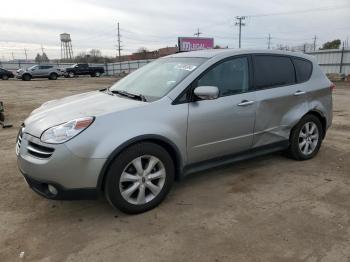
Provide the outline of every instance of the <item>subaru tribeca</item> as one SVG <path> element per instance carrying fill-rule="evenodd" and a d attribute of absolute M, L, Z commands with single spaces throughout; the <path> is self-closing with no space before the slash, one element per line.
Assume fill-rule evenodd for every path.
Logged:
<path fill-rule="evenodd" d="M 276 51 L 238 50 L 221 50 L 209 50 L 181 53 L 156 60 L 124 78 L 109 88 L 50 101 L 33 111 L 23 124 L 19 132 L 16 148 L 19 168 L 31 188 L 40 195 L 50 199 L 74 199 L 91 198 L 103 193 L 111 205 L 127 213 L 139 213 L 154 208 L 165 198 L 175 180 L 197 171 L 271 152 L 285 150 L 296 160 L 312 159 L 317 153 L 332 121 L 332 90 L 334 86 L 323 73 L 313 57 L 297 53 Z"/>

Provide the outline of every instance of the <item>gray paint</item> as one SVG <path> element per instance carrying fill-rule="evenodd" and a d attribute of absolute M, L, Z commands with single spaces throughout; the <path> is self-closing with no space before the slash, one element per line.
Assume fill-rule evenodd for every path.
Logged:
<path fill-rule="evenodd" d="M 321 71 L 313 58 L 303 54 L 262 50 L 211 50 L 177 54 L 173 57 L 207 57 L 207 61 L 195 70 L 164 97 L 154 102 L 142 102 L 110 95 L 98 91 L 77 95 L 46 103 L 31 114 L 25 121 L 25 133 L 18 158 L 19 166 L 24 173 L 39 179 L 43 179 L 61 184 L 68 188 L 96 187 L 99 174 L 108 157 L 125 142 L 137 137 L 148 135 L 164 137 L 178 148 L 184 166 L 209 159 L 239 152 L 288 139 L 291 128 L 310 110 L 319 112 L 327 119 L 327 128 L 332 122 L 332 101 L 329 81 Z M 306 58 L 313 62 L 314 70 L 310 80 L 305 83 L 222 97 L 212 100 L 205 100 L 188 103 L 173 104 L 174 100 L 179 96 L 188 85 L 210 66 L 223 59 L 237 55 L 263 53 L 284 54 Z M 95 116 L 96 118 L 92 125 L 76 137 L 63 144 L 57 145 L 49 145 L 42 143 L 39 139 L 43 131 L 51 127 L 82 116 Z M 26 154 L 26 140 L 34 139 L 39 144 L 55 148 L 53 156 L 45 161 Z M 302 91 L 302 95 L 295 95 L 298 91 Z M 248 103 L 242 103 L 245 99 Z"/>

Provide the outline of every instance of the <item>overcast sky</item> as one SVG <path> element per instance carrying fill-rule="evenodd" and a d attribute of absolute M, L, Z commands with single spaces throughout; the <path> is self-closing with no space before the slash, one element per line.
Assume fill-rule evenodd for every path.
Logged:
<path fill-rule="evenodd" d="M 5 0 L 0 0 L 2 8 L 0 12 L 0 59 L 10 59 L 13 53 L 16 59 L 25 58 L 23 48 L 28 49 L 28 58 L 33 58 L 37 52 L 41 52 L 41 44 L 50 58 L 60 58 L 59 34 L 64 32 L 71 33 L 74 54 L 94 48 L 101 50 L 104 55 L 115 56 L 117 39 L 116 34 L 117 22 L 120 22 L 123 49 L 122 54 L 129 54 L 141 47 L 145 47 L 150 50 L 177 44 L 177 36 L 192 36 L 199 27 L 203 37 L 214 37 L 216 44 L 233 48 L 238 47 L 238 27 L 234 25 L 234 16 L 249 16 L 245 21 L 246 25 L 242 30 L 242 48 L 266 48 L 268 33 L 272 38 L 272 46 L 279 44 L 294 46 L 307 42 L 312 43 L 312 38 L 317 34 L 317 44 L 337 38 L 344 40 L 350 36 L 350 0 L 207 0 L 150 0 L 146 1 L 136 0 L 61 0 L 57 1 L 47 0 L 17 0 L 13 2 Z"/>

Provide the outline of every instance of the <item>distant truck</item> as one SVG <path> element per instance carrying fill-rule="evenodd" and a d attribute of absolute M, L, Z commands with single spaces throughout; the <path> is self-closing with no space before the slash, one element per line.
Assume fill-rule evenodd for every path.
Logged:
<path fill-rule="evenodd" d="M 104 67 L 93 67 L 83 63 L 78 63 L 80 64 L 75 64 L 70 67 L 67 68 L 66 67 L 64 76 L 67 77 L 72 77 L 80 75 L 89 75 L 92 77 L 99 77 L 105 72 Z"/>
<path fill-rule="evenodd" d="M 25 81 L 28 81 L 34 78 L 47 78 L 51 80 L 56 80 L 58 77 L 63 75 L 63 73 L 61 69 L 56 67 L 52 65 L 35 65 L 26 69 L 21 69 L 17 70 L 17 74 L 16 77 Z"/>

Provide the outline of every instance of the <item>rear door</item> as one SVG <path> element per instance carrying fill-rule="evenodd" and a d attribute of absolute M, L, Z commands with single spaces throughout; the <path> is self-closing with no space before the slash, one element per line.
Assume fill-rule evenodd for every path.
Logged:
<path fill-rule="evenodd" d="M 255 97 L 254 92 L 250 92 L 250 80 L 249 61 L 248 57 L 244 56 L 227 59 L 215 65 L 199 77 L 194 83 L 192 88 L 199 86 L 214 86 L 218 87 L 220 91 L 219 98 L 212 100 L 199 100 L 189 103 L 187 143 L 188 160 L 190 164 L 226 155 L 232 154 L 250 149 L 252 144 L 255 115 Z"/>
<path fill-rule="evenodd" d="M 296 73 L 291 57 L 282 55 L 264 54 L 253 55 L 254 77 L 254 87 L 256 91 L 256 120 L 254 132 L 253 147 L 257 147 L 265 145 L 288 140 L 290 131 L 295 124 L 306 109 L 306 90 L 303 89 L 303 85 L 297 84 Z"/>

